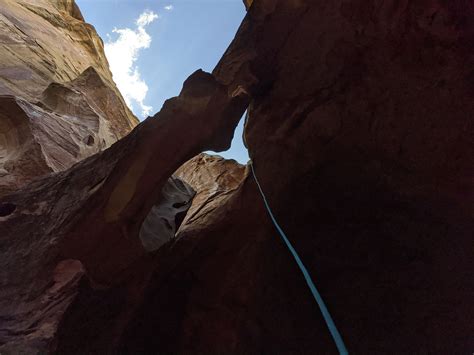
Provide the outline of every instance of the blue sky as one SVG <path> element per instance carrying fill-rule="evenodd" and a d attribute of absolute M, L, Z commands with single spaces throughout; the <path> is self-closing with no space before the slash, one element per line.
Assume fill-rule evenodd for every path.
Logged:
<path fill-rule="evenodd" d="M 167 1 L 155 0 L 76 0 L 86 20 L 94 26 L 106 44 L 106 51 L 115 80 L 135 114 L 142 120 L 148 112 L 151 116 L 158 111 L 165 100 L 178 94 L 184 81 L 191 73 L 200 68 L 209 72 L 214 68 L 233 38 L 245 14 L 245 10 L 242 0 L 171 0 Z M 242 143 L 242 121 L 237 130 L 230 150 L 219 154 L 245 163 L 248 159 L 247 153 Z"/>

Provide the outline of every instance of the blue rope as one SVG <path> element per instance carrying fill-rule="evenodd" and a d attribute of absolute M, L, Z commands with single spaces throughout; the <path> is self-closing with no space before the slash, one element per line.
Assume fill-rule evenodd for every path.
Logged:
<path fill-rule="evenodd" d="M 282 229 L 277 222 L 273 214 L 258 180 L 251 159 L 250 162 L 250 166 L 256 183 L 268 212 L 272 221 L 295 260 L 301 271 L 311 292 L 315 299 L 319 307 L 328 328 L 337 347 L 340 355 L 347 355 L 348 351 L 336 326 L 330 314 L 309 273 L 299 256 Z"/>

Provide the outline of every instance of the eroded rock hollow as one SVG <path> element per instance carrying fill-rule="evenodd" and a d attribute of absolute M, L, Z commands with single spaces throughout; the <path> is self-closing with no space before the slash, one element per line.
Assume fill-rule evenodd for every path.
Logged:
<path fill-rule="evenodd" d="M 184 82 L 180 95 L 166 101 L 160 112 L 138 124 L 112 80 L 101 40 L 92 26 L 86 23 L 73 0 L 0 1 L 0 354 L 49 353 L 71 354 L 106 353 L 337 353 L 320 311 L 268 215 L 249 166 L 201 152 L 228 150 L 237 123 L 247 109 L 244 137 L 256 174 L 275 216 L 291 240 L 317 284 L 350 353 L 469 353 L 474 347 L 474 295 L 472 245 L 474 226 L 472 203 L 474 84 L 474 4 L 467 0 L 376 1 L 370 0 L 313 1 L 267 0 L 244 1 L 248 12 L 231 44 L 212 73 L 197 70 Z"/>

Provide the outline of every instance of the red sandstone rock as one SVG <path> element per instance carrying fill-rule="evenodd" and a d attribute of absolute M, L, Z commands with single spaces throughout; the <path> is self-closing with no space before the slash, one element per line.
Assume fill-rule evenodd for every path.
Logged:
<path fill-rule="evenodd" d="M 71 0 L 38 0 L 20 1 L 2 0 L 0 4 L 0 33 L 2 45 L 0 49 L 0 196 L 18 189 L 36 177 L 66 169 L 81 160 L 106 148 L 130 132 L 138 121 L 127 107 L 113 81 L 104 52 L 102 42 L 93 27 L 85 22 L 76 4 Z"/>
<path fill-rule="evenodd" d="M 0 319 L 14 319 L 0 328 L 5 335 L 0 338 L 0 350 L 13 351 L 12 344 L 22 343 L 19 349 L 29 349 L 37 347 L 39 351 L 54 350 L 54 344 L 40 334 L 29 340 L 23 337 L 32 330 L 14 317 L 17 308 L 24 304 L 39 318 L 34 324 L 34 329 L 41 329 L 48 320 L 43 315 L 39 301 L 50 285 L 56 265 L 63 260 L 72 259 L 80 261 L 86 270 L 88 280 L 94 289 L 104 289 L 128 282 L 141 282 L 135 273 L 136 265 L 149 263 L 150 257 L 139 240 L 139 229 L 151 209 L 160 199 L 161 191 L 169 176 L 184 162 L 204 149 L 220 150 L 229 148 L 234 128 L 248 104 L 248 97 L 241 93 L 234 95 L 207 73 L 198 70 L 185 82 L 180 96 L 167 100 L 159 114 L 143 122 L 129 135 L 105 151 L 76 164 L 73 168 L 44 178 L 15 193 L 0 199 L 0 206 L 5 206 L 0 225 Z M 188 144 L 183 145 L 181 139 L 176 139 L 183 126 L 194 127 L 186 136 Z M 167 152 L 174 159 L 167 159 L 163 152 Z M 18 269 L 19 259 L 23 266 Z M 214 132 L 227 132 L 218 135 Z M 16 334 L 12 339 L 9 334 Z"/>
<path fill-rule="evenodd" d="M 239 116 L 248 103 L 245 91 L 252 96 L 244 135 L 259 179 L 276 216 L 311 273 L 349 349 L 357 353 L 465 353 L 473 349 L 472 259 L 470 255 L 474 227 L 472 208 L 472 78 L 474 31 L 474 8 L 470 1 L 423 0 L 418 2 L 337 1 L 333 2 L 254 0 L 235 39 L 211 76 L 198 71 L 186 82 L 180 96 L 167 101 L 161 112 L 105 151 L 0 200 L 0 351 L 34 350 L 67 353 L 105 352 L 238 353 L 328 353 L 337 352 L 319 311 L 298 270 L 269 219 L 248 168 L 205 155 L 194 158 L 176 172 L 198 192 L 176 238 L 152 253 L 146 253 L 139 240 L 139 229 L 169 177 L 181 163 L 205 149 L 225 149 Z M 49 314 L 40 300 L 51 291 L 61 300 L 47 300 Z"/>
<path fill-rule="evenodd" d="M 183 180 L 193 188 L 196 192 L 191 206 L 178 233 L 178 238 L 191 232 L 195 235 L 199 230 L 206 234 L 206 231 L 212 223 L 208 221 L 208 217 L 212 219 L 217 219 L 216 213 L 220 210 L 219 207 L 226 204 L 228 199 L 235 193 L 248 173 L 243 165 L 241 165 L 231 160 L 226 160 L 218 156 L 210 156 L 206 154 L 200 154 L 186 163 L 175 172 L 176 176 Z"/>
<path fill-rule="evenodd" d="M 253 4 L 234 41 L 213 74 L 229 86 L 243 85 L 254 96 L 246 125 L 245 137 L 258 175 L 274 212 L 313 276 L 351 352 L 401 352 L 464 353 L 474 346 L 471 335 L 474 288 L 470 275 L 473 265 L 469 252 L 474 228 L 471 204 L 472 196 L 472 89 L 468 82 L 472 72 L 473 26 L 468 20 L 474 13 L 470 2 L 423 1 L 415 4 L 391 2 L 379 6 L 365 1 L 323 3 L 272 1 L 258 1 Z M 205 217 L 207 227 L 180 239 L 168 253 L 163 252 L 144 300 L 121 340 L 123 351 L 230 352 L 336 352 L 336 348 L 300 274 L 265 215 L 254 185 L 248 179 L 238 194 Z"/>
<path fill-rule="evenodd" d="M 240 85 L 251 77 L 260 84 L 255 90 L 246 124 L 245 137 L 260 180 L 277 217 L 315 278 L 350 351 L 355 352 L 396 353 L 411 352 L 468 353 L 474 345 L 472 337 L 474 306 L 471 300 L 474 288 L 470 270 L 474 269 L 473 260 L 469 253 L 474 228 L 472 207 L 473 125 L 472 77 L 474 42 L 474 7 L 471 1 L 424 0 L 415 2 L 339 1 L 255 1 L 235 39 L 215 72 L 218 79 L 239 71 L 241 78 L 233 83 Z M 315 316 L 314 323 L 300 322 L 285 333 L 285 338 L 300 337 L 292 344 L 294 351 L 306 351 L 305 344 L 320 352 L 335 349 L 322 322 Z M 276 293 L 283 299 L 290 297 L 283 289 Z M 243 67 L 236 58 L 250 58 Z"/>

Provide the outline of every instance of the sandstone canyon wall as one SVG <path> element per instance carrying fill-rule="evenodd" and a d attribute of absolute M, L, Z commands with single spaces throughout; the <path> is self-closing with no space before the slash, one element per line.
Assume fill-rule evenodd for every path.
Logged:
<path fill-rule="evenodd" d="M 68 168 L 68 162 L 43 168 L 42 157 L 24 157 L 34 174 L 17 173 L 27 180 L 46 171 L 57 171 L 20 188 L 12 187 L 0 199 L 0 353 L 337 353 L 320 313 L 302 277 L 268 217 L 249 167 L 199 152 L 227 149 L 240 116 L 248 109 L 244 137 L 259 180 L 277 217 L 313 276 L 350 351 L 356 353 L 466 353 L 474 349 L 474 327 L 472 237 L 474 229 L 472 202 L 473 132 L 474 5 L 469 0 L 366 1 L 245 0 L 248 12 L 234 39 L 212 74 L 197 71 L 187 79 L 179 96 L 166 101 L 161 111 L 141 124 L 115 144 Z M 87 122 L 108 122 L 107 129 L 120 139 L 124 121 L 133 124 L 99 52 L 90 58 L 104 65 L 88 65 L 64 81 L 54 77 L 30 98 L 19 82 L 0 107 L 9 109 L 0 124 L 23 117 L 17 132 L 35 132 L 28 118 L 44 112 L 42 132 L 49 133 L 49 144 L 66 145 L 57 140 L 63 129 L 72 130 L 79 136 Z M 165 198 L 167 180 L 173 174 L 195 192 L 176 199 L 178 233 L 158 249 L 141 244 L 140 232 L 151 210 Z M 44 4 L 31 13 L 31 3 L 7 1 L 2 12 L 11 13 L 21 5 L 28 14 L 61 14 L 67 23 L 83 22 L 78 9 L 71 1 Z M 87 95 L 99 88 L 122 104 L 108 111 Z M 14 156 L 9 166 L 21 163 L 20 156 Z M 54 124 L 60 116 L 69 126 Z M 185 217 L 178 209 L 190 205 Z M 83 42 L 70 45 L 79 51 Z"/>
<path fill-rule="evenodd" d="M 127 107 L 112 78 L 105 55 L 102 41 L 93 27 L 85 22 L 77 5 L 71 0 L 32 0 L 26 1 L 0 0 L 0 118 L 0 195 L 23 186 L 35 177 L 69 168 L 75 163 L 107 147 L 127 134 L 139 122 Z"/>

